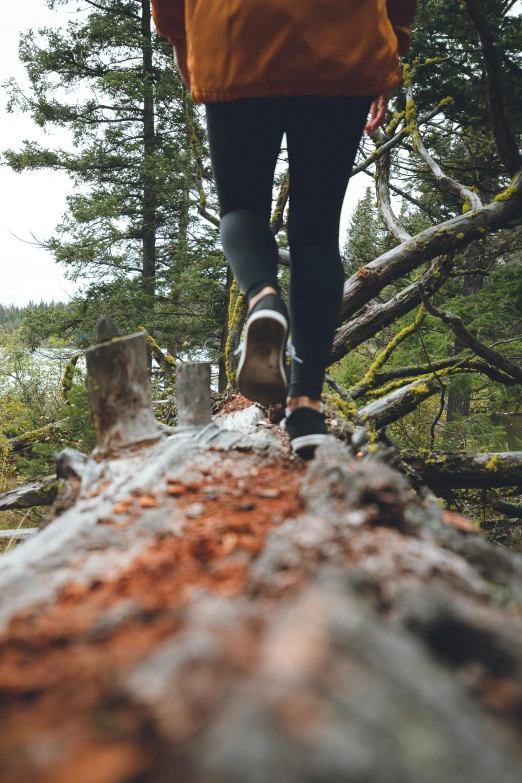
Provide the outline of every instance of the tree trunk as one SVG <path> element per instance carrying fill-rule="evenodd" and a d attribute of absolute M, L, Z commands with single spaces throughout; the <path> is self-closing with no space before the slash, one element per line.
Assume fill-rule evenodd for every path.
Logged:
<path fill-rule="evenodd" d="M 522 558 L 481 538 L 466 520 L 444 512 L 430 495 L 412 492 L 404 477 L 377 460 L 355 461 L 337 441 L 324 446 L 308 469 L 293 457 L 255 406 L 200 427 L 179 429 L 171 437 L 136 443 L 122 451 L 106 441 L 107 430 L 99 429 L 105 453 L 75 464 L 82 478 L 75 505 L 0 560 L 0 718 L 3 728 L 0 750 L 0 777 L 4 783 L 62 781 L 224 783 L 355 781 L 370 783 L 519 782 L 522 772 L 522 625 L 517 608 L 522 600 Z M 111 394 L 120 394 L 119 417 L 149 395 L 144 353 L 132 377 L 141 379 L 141 390 L 113 376 Z M 91 378 L 100 376 L 103 358 L 95 348 L 88 359 Z"/>
<path fill-rule="evenodd" d="M 156 198 L 155 177 L 151 172 L 156 143 L 155 135 L 154 92 L 151 28 L 151 10 L 149 0 L 142 0 L 141 21 L 143 64 L 143 203 L 143 238 L 142 242 L 143 250 L 142 284 L 144 292 L 150 297 L 150 306 L 153 302 L 156 286 Z"/>
<path fill-rule="evenodd" d="M 464 389 L 449 385 L 446 418 L 446 423 L 449 424 L 455 420 L 455 416 L 467 418 L 470 414 L 471 398 L 471 391 L 468 387 Z M 463 277 L 462 292 L 464 296 L 476 295 L 483 288 L 484 278 L 482 275 L 472 274 L 468 274 Z M 473 248 L 468 253 L 468 259 L 467 264 L 468 268 L 481 268 L 480 258 L 475 258 L 475 253 Z M 460 354 L 466 346 L 461 340 L 456 339 L 453 353 L 456 355 Z"/>
<path fill-rule="evenodd" d="M 223 393 L 226 389 L 228 385 L 226 352 L 227 346 L 229 323 L 230 290 L 233 282 L 233 274 L 230 267 L 227 264 L 226 288 L 226 292 L 223 311 L 222 325 L 220 343 L 219 373 L 218 378 L 218 389 L 219 393 Z"/>

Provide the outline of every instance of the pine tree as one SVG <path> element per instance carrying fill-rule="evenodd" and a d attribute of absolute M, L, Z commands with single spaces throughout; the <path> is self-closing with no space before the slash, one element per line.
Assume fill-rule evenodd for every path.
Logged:
<path fill-rule="evenodd" d="M 68 199 L 68 210 L 53 236 L 44 243 L 71 278 L 88 281 L 76 313 L 92 333 L 96 316 L 102 311 L 111 313 L 125 330 L 143 327 L 164 338 L 164 343 L 177 353 L 201 348 L 214 353 L 218 352 L 224 320 L 226 274 L 223 259 L 216 249 L 216 229 L 203 224 L 196 211 L 199 198 L 194 148 L 205 151 L 200 112 L 188 99 L 172 61 L 172 49 L 152 28 L 149 0 L 84 0 L 83 10 L 63 29 L 45 29 L 37 36 L 32 30 L 21 37 L 20 57 L 28 72 L 31 89 L 28 96 L 11 80 L 9 110 L 29 112 L 40 127 L 62 127 L 72 131 L 72 149 L 48 149 L 27 141 L 19 151 L 7 150 L 5 160 L 16 171 L 43 169 L 67 172 L 75 185 L 74 193 Z M 46 0 L 51 9 L 59 5 L 77 7 L 73 0 Z"/>

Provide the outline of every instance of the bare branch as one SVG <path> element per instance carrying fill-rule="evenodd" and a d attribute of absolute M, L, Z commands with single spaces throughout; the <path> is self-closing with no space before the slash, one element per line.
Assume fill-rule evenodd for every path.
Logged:
<path fill-rule="evenodd" d="M 377 201 L 381 216 L 385 224 L 392 235 L 398 242 L 405 242 L 411 239 L 411 235 L 404 228 L 394 213 L 391 205 L 389 187 L 390 163 L 390 151 L 388 151 L 377 160 L 375 181 Z"/>
<path fill-rule="evenodd" d="M 424 401 L 439 391 L 439 382 L 434 379 L 421 379 L 395 390 L 388 395 L 369 404 L 359 411 L 359 420 L 361 424 L 371 424 L 378 430 L 398 420 L 414 410 Z"/>
<path fill-rule="evenodd" d="M 436 492 L 456 488 L 486 488 L 516 486 L 522 486 L 522 452 L 485 453 L 479 454 L 467 454 L 462 452 L 446 453 L 430 453 L 428 460 L 425 453 L 401 452 L 401 456 L 405 463 L 415 470 L 423 481 Z"/>
<path fill-rule="evenodd" d="M 522 383 L 522 369 L 515 364 L 509 359 L 499 352 L 489 347 L 476 338 L 465 326 L 461 318 L 448 311 L 443 312 L 439 310 L 430 302 L 426 296 L 421 283 L 418 284 L 421 293 L 422 299 L 428 312 L 450 326 L 453 332 L 464 345 L 469 348 L 491 365 L 500 369 L 515 379 L 518 383 Z"/>
<path fill-rule="evenodd" d="M 342 320 L 349 318 L 373 298 L 388 284 L 413 270 L 423 262 L 442 254 L 462 248 L 492 232 L 509 225 L 512 221 L 521 219 L 522 192 L 522 169 L 515 176 L 510 187 L 490 204 L 479 209 L 471 211 L 429 228 L 409 240 L 386 252 L 353 275 L 345 284 L 342 311 Z"/>
<path fill-rule="evenodd" d="M 349 322 L 341 326 L 336 332 L 329 363 L 333 363 L 340 360 L 343 356 L 393 322 L 413 309 L 422 302 L 417 281 L 401 291 L 389 301 L 379 305 L 373 304 L 369 305 L 356 314 Z M 447 279 L 452 268 L 452 261 L 449 257 L 434 261 L 424 279 L 424 285 L 433 292 L 438 291 Z"/>
<path fill-rule="evenodd" d="M 366 159 L 353 168 L 352 177 L 370 167 L 385 154 L 395 147 L 404 139 L 411 134 L 409 128 L 404 128 L 383 144 L 377 149 Z M 418 120 L 419 127 L 430 120 L 443 110 L 443 105 L 439 104 L 440 105 L 433 109 L 427 114 Z"/>
<path fill-rule="evenodd" d="M 478 196 L 474 191 L 445 174 L 439 165 L 432 157 L 424 146 L 419 131 L 415 116 L 415 107 L 411 83 L 407 89 L 407 105 L 409 108 L 408 114 L 413 126 L 412 138 L 415 151 L 419 154 L 426 164 L 440 187 L 451 194 L 460 198 L 473 209 L 478 209 L 482 207 L 482 202 Z"/>
<path fill-rule="evenodd" d="M 433 372 L 439 373 L 443 376 L 454 374 L 454 372 L 472 372 L 485 375 L 494 381 L 509 386 L 515 385 L 516 381 L 510 376 L 500 371 L 486 363 L 474 358 L 468 358 L 462 359 L 458 356 L 453 356 L 448 358 L 419 365 L 395 368 L 383 373 L 378 373 L 374 375 L 372 384 L 361 382 L 348 390 L 354 400 L 365 396 L 369 391 L 376 390 L 393 382 L 401 380 L 408 382 L 412 381 L 421 376 L 426 376 Z"/>

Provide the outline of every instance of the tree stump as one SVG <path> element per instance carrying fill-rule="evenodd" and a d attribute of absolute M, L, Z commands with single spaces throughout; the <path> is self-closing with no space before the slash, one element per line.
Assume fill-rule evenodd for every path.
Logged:
<path fill-rule="evenodd" d="M 199 363 L 195 362 L 179 364 L 176 371 L 176 391 L 178 426 L 185 427 L 202 427 L 208 425 L 211 421 L 211 402 L 210 393 L 211 367 L 209 363 Z"/>
<path fill-rule="evenodd" d="M 98 453 L 105 455 L 136 445 L 157 440 L 161 435 L 153 413 L 148 369 L 146 336 L 143 332 L 124 337 L 116 336 L 108 341 L 94 346 L 86 352 L 87 376 L 87 385 L 92 416 L 98 439 Z"/>

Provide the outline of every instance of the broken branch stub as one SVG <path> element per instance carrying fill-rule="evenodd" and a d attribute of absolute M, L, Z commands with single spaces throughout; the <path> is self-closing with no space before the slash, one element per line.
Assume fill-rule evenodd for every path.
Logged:
<path fill-rule="evenodd" d="M 209 363 L 193 362 L 178 365 L 176 373 L 176 393 L 178 416 L 178 426 L 191 427 L 200 427 L 211 423 L 211 407 L 210 390 L 211 368 Z"/>
<path fill-rule="evenodd" d="M 98 439 L 98 451 L 103 452 L 113 452 L 135 444 L 158 439 L 161 435 L 153 413 L 149 378 L 148 373 L 146 337 L 143 332 L 124 337 L 116 336 L 106 342 L 94 346 L 86 352 L 87 382 L 91 412 Z"/>

